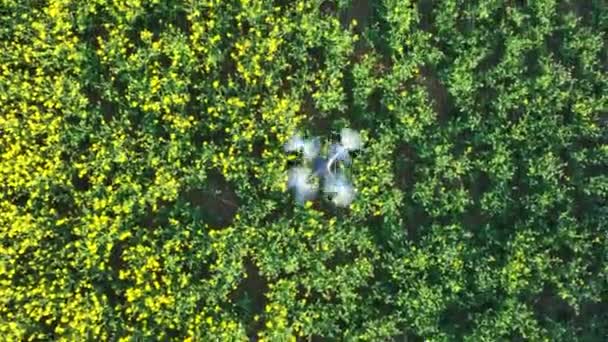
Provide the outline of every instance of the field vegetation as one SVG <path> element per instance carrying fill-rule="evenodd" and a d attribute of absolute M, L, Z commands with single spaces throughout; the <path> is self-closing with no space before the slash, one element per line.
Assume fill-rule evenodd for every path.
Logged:
<path fill-rule="evenodd" d="M 608 331 L 608 4 L 603 0 L 196 0 L 0 0 L 0 341 L 603 341 Z M 337 206 L 322 198 L 300 203 L 288 187 L 289 170 L 301 163 L 301 155 L 285 153 L 284 146 L 296 133 L 339 142 L 344 127 L 360 132 L 363 148 L 354 152 L 346 174 L 356 193 L 349 205 Z"/>

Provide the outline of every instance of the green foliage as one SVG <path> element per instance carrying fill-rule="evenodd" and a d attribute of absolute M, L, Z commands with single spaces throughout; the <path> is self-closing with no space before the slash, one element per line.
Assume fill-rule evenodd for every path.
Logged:
<path fill-rule="evenodd" d="M 1 0 L 0 9 L 0 333 L 4 340 L 185 340 L 189 341 L 294 340 L 463 340 L 602 341 L 608 334 L 608 62 L 608 8 L 603 1 L 543 0 L 532 1 L 464 0 L 303 1 L 237 0 L 172 1 L 66 0 L 41 1 Z M 329 137 L 345 126 L 363 132 L 364 150 L 356 152 L 350 177 L 358 193 L 350 208 L 335 208 L 322 200 L 298 207 L 286 191 L 287 171 L 294 161 L 282 147 L 296 131 Z"/>

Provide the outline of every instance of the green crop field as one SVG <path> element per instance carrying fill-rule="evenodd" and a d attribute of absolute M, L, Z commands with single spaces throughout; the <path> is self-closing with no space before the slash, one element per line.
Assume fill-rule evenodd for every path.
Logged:
<path fill-rule="evenodd" d="M 473 341 L 608 341 L 608 0 L 0 0 L 0 341 Z"/>

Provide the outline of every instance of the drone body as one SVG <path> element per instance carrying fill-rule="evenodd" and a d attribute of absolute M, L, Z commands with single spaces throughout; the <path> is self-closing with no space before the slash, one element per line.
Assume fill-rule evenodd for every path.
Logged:
<path fill-rule="evenodd" d="M 294 189 L 297 202 L 302 203 L 315 199 L 319 182 L 323 178 L 324 184 L 323 191 L 329 195 L 333 204 L 339 207 L 347 207 L 354 199 L 356 191 L 343 172 L 337 169 L 338 161 L 347 166 L 351 164 L 350 152 L 362 148 L 362 141 L 358 132 L 345 127 L 341 132 L 341 141 L 330 145 L 327 158 L 319 156 L 321 148 L 320 138 L 316 137 L 305 139 L 299 134 L 294 135 L 284 146 L 286 152 L 302 152 L 305 161 L 305 165 L 292 168 L 289 172 L 288 181 L 288 189 Z"/>

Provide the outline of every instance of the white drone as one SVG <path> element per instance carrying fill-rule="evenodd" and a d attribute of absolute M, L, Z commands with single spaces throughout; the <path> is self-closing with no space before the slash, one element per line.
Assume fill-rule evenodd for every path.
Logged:
<path fill-rule="evenodd" d="M 309 139 L 305 139 L 299 134 L 294 135 L 284 146 L 286 152 L 297 152 L 302 151 L 305 160 L 308 164 L 312 164 L 312 168 L 308 166 L 300 166 L 292 168 L 289 172 L 288 179 L 288 188 L 293 188 L 295 191 L 296 200 L 300 203 L 315 199 L 318 189 L 319 181 L 313 176 L 324 177 L 324 192 L 331 196 L 331 200 L 336 206 L 343 207 L 347 207 L 353 200 L 355 196 L 355 191 L 352 185 L 343 173 L 335 170 L 336 162 L 340 161 L 347 165 L 350 165 L 351 160 L 349 152 L 357 150 L 362 147 L 362 141 L 359 133 L 349 128 L 343 128 L 340 133 L 341 137 L 340 143 L 332 144 L 329 149 L 329 158 L 325 158 L 318 156 L 321 148 L 320 138 L 316 137 Z"/>

